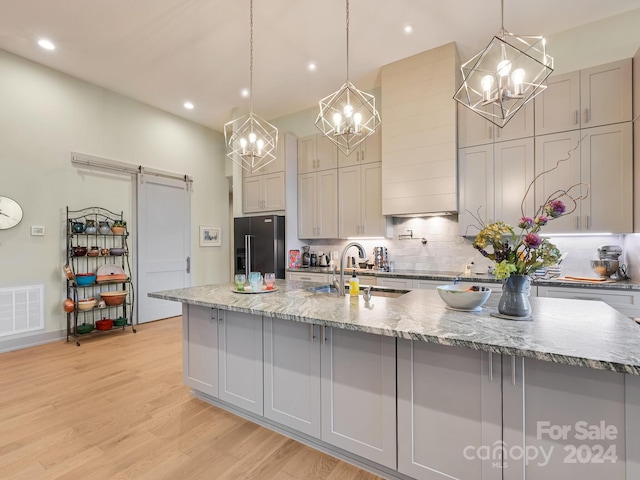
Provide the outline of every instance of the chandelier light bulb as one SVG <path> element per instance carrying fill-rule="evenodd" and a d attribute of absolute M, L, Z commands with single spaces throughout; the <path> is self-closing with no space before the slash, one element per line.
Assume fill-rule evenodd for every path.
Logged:
<path fill-rule="evenodd" d="M 498 63 L 497 67 L 497 71 L 501 78 L 502 77 L 506 77 L 509 75 L 512 66 L 510 61 L 506 59 Z"/>
<path fill-rule="evenodd" d="M 335 125 L 337 131 L 339 132 L 341 123 L 342 123 L 342 115 L 339 113 L 335 113 L 333 116 L 333 121 Z"/>
<path fill-rule="evenodd" d="M 359 133 L 360 131 L 360 127 L 362 120 L 362 114 L 358 112 L 353 115 L 354 127 L 356 133 Z"/>
<path fill-rule="evenodd" d="M 526 73 L 524 69 L 520 68 L 514 70 L 511 76 L 513 82 L 514 90 L 514 95 L 522 95 L 524 91 L 524 83 L 523 83 Z"/>
<path fill-rule="evenodd" d="M 490 92 L 494 83 L 494 77 L 491 75 L 487 75 L 482 78 L 481 82 L 482 90 L 486 92 Z"/>
<path fill-rule="evenodd" d="M 249 135 L 249 141 L 252 145 L 256 141 L 257 137 L 255 133 L 251 132 Z"/>
<path fill-rule="evenodd" d="M 349 118 L 352 116 L 354 108 L 349 104 L 348 104 L 344 107 L 343 111 L 345 115 L 345 117 Z"/>

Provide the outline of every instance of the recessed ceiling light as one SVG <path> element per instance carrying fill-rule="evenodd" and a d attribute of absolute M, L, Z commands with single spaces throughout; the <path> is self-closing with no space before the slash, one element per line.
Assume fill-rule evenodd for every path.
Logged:
<path fill-rule="evenodd" d="M 309 62 L 307 67 L 309 71 L 316 71 L 317 69 L 317 64 L 314 62 Z"/>
<path fill-rule="evenodd" d="M 408 24 L 409 25 L 405 25 L 403 29 L 406 35 L 407 34 L 411 34 L 413 31 L 413 26 Z"/>
<path fill-rule="evenodd" d="M 50 40 L 46 39 L 41 39 L 38 41 L 38 45 L 47 50 L 54 50 L 55 48 L 55 46 Z"/>
<path fill-rule="evenodd" d="M 241 90 L 241 96 L 246 98 L 249 97 L 249 89 L 246 88 Z"/>
<path fill-rule="evenodd" d="M 188 101 L 183 104 L 184 108 L 190 110 L 194 109 L 194 104 L 191 102 Z"/>

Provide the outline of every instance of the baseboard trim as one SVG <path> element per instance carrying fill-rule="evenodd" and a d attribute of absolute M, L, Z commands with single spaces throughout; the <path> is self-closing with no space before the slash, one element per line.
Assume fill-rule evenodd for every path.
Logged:
<path fill-rule="evenodd" d="M 66 335 L 66 330 L 60 330 L 58 331 L 46 332 L 14 338 L 0 339 L 0 353 L 23 349 L 40 345 L 51 343 L 65 339 Z"/>

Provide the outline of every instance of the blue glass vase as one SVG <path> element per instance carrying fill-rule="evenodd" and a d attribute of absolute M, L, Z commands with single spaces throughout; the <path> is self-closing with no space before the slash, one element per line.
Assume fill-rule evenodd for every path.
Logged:
<path fill-rule="evenodd" d="M 518 317 L 529 317 L 531 314 L 531 306 L 529 301 L 530 283 L 530 278 L 525 275 L 510 275 L 504 282 L 502 288 L 502 294 L 498 306 L 498 312 L 503 315 Z"/>

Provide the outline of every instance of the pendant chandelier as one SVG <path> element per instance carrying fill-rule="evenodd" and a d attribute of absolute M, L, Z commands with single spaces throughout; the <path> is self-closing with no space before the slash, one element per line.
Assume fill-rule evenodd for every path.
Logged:
<path fill-rule="evenodd" d="M 497 36 L 494 36 L 486 48 L 461 66 L 463 82 L 454 96 L 455 100 L 474 111 L 501 128 L 527 103 L 547 88 L 545 81 L 553 70 L 553 58 L 546 54 L 545 39 L 541 36 L 518 36 L 504 30 L 504 0 L 501 0 L 501 29 Z"/>
<path fill-rule="evenodd" d="M 347 76 L 345 84 L 337 91 L 319 101 L 320 112 L 315 123 L 317 128 L 339 148 L 345 155 L 349 155 L 358 145 L 374 132 L 381 122 L 380 116 L 375 107 L 375 97 L 359 90 L 349 81 L 349 0 L 346 0 L 346 70 Z"/>
<path fill-rule="evenodd" d="M 253 113 L 253 0 L 250 0 L 250 33 L 249 37 L 250 55 L 249 61 L 250 65 L 250 81 L 249 85 L 250 107 L 249 114 L 226 123 L 224 127 L 225 142 L 227 151 L 227 156 L 250 173 L 256 172 L 275 160 L 278 132 L 277 128 Z"/>

